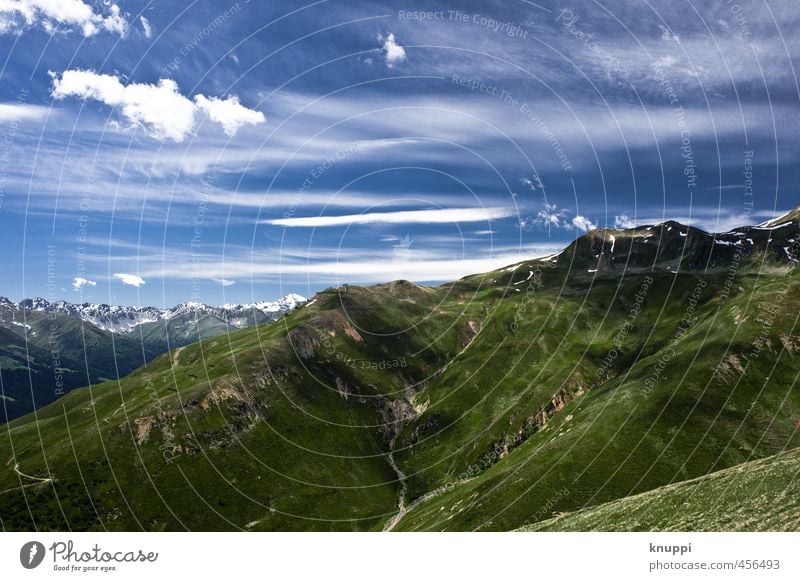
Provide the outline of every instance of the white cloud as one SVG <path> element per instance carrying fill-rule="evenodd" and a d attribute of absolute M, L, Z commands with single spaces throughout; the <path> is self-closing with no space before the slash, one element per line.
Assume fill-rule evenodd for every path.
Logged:
<path fill-rule="evenodd" d="M 142 127 L 154 138 L 181 142 L 194 130 L 196 112 L 205 111 L 212 120 L 221 124 L 228 135 L 234 135 L 242 125 L 265 122 L 263 114 L 240 105 L 237 97 L 233 96 L 225 100 L 197 95 L 194 103 L 179 92 L 177 83 L 170 79 L 160 79 L 157 85 L 145 83 L 132 83 L 124 86 L 117 76 L 96 73 L 90 70 L 67 70 L 59 77 L 53 73 L 53 98 L 60 99 L 72 96 L 85 100 L 92 99 L 113 107 L 119 107 L 123 116 L 133 125 Z"/>
<path fill-rule="evenodd" d="M 614 222 L 615 228 L 622 229 L 634 228 L 637 224 L 635 220 L 631 219 L 627 214 L 616 215 Z"/>
<path fill-rule="evenodd" d="M 16 31 L 24 27 L 39 26 L 51 34 L 57 30 L 78 31 L 85 37 L 90 37 L 102 31 L 113 32 L 122 36 L 126 33 L 127 23 L 116 4 L 106 3 L 107 8 L 103 13 L 95 12 L 92 6 L 80 0 L 0 0 L 0 33 Z"/>
<path fill-rule="evenodd" d="M 255 253 L 249 248 L 241 254 L 228 254 L 223 258 L 217 255 L 207 254 L 198 256 L 174 253 L 165 260 L 162 254 L 156 253 L 151 257 L 138 256 L 144 261 L 142 275 L 167 280 L 191 280 L 197 277 L 197 264 L 192 260 L 199 260 L 203 272 L 220 279 L 227 277 L 245 278 L 257 281 L 273 280 L 306 282 L 310 276 L 316 281 L 365 283 L 384 282 L 400 277 L 416 281 L 447 281 L 468 275 L 486 272 L 524 260 L 550 255 L 563 249 L 564 243 L 535 243 L 523 245 L 454 253 L 452 249 L 403 249 L 398 260 L 398 251 L 393 247 L 360 253 L 348 253 L 344 261 L 341 248 L 312 249 L 303 256 L 288 255 L 281 249 L 279 260 L 273 252 Z M 119 257 L 120 262 L 130 259 Z"/>
<path fill-rule="evenodd" d="M 766 210 L 753 211 L 746 214 L 721 208 L 705 207 L 690 208 L 692 215 L 680 215 L 680 210 L 685 212 L 686 208 L 676 209 L 666 209 L 660 214 L 645 215 L 634 219 L 625 213 L 615 216 L 614 227 L 620 229 L 632 228 L 663 223 L 667 220 L 673 220 L 684 225 L 691 226 L 702 229 L 708 232 L 727 232 L 734 228 L 754 224 L 762 218 L 775 215 L 771 212 Z"/>
<path fill-rule="evenodd" d="M 560 210 L 557 209 L 557 205 L 545 203 L 543 209 L 538 212 L 536 217 L 533 219 L 533 223 L 541 227 L 551 228 L 554 227 L 562 227 L 567 228 L 569 227 L 568 216 L 568 211 L 564 209 Z"/>
<path fill-rule="evenodd" d="M 224 100 L 216 97 L 207 98 L 202 95 L 198 95 L 195 99 L 195 103 L 199 109 L 207 114 L 210 119 L 222 125 L 224 131 L 227 135 L 231 136 L 235 135 L 239 128 L 247 124 L 257 125 L 266 121 L 263 113 L 245 107 L 240 104 L 238 97 L 232 96 Z"/>
<path fill-rule="evenodd" d="M 406 53 L 404 48 L 398 44 L 393 33 L 389 33 L 385 38 L 379 37 L 379 40 L 384 40 L 383 48 L 387 65 L 391 67 L 395 64 L 402 62 L 406 60 Z"/>
<path fill-rule="evenodd" d="M 237 282 L 234 280 L 228 280 L 230 279 L 212 277 L 212 279 L 211 280 L 220 284 L 224 287 L 229 287 L 235 284 Z"/>
<path fill-rule="evenodd" d="M 46 107 L 15 103 L 0 103 L 0 123 L 31 120 L 39 120 L 43 119 L 48 115 L 49 109 Z"/>
<path fill-rule="evenodd" d="M 544 229 L 549 231 L 554 228 L 559 228 L 570 229 L 571 227 L 568 216 L 569 214 L 568 210 L 564 209 L 558 210 L 557 204 L 551 204 L 545 203 L 542 210 L 538 211 L 535 217 L 522 218 L 517 225 L 521 229 L 527 229 L 533 227 Z"/>
<path fill-rule="evenodd" d="M 139 287 L 146 284 L 143 278 L 137 275 L 130 274 L 124 273 L 117 273 L 113 275 L 116 279 L 120 280 L 123 284 L 132 286 Z"/>
<path fill-rule="evenodd" d="M 142 16 L 141 15 L 140 20 L 144 36 L 149 39 L 152 35 L 152 27 L 149 21 L 146 17 Z"/>
<path fill-rule="evenodd" d="M 501 219 L 513 215 L 513 210 L 502 208 L 456 208 L 452 209 L 418 210 L 377 213 L 368 213 L 339 216 L 324 216 L 297 218 L 286 218 L 264 221 L 268 224 L 287 227 L 319 227 L 382 223 L 399 224 L 418 223 L 422 224 L 441 223 L 475 222 Z"/>
<path fill-rule="evenodd" d="M 86 286 L 90 286 L 95 287 L 97 283 L 94 281 L 89 280 L 83 277 L 74 277 L 72 284 L 74 290 L 79 291 Z"/>
<path fill-rule="evenodd" d="M 668 27 L 663 25 L 659 25 L 659 29 L 660 29 L 662 33 L 661 35 L 661 39 L 664 40 L 676 42 L 680 43 L 680 36 Z"/>
<path fill-rule="evenodd" d="M 59 77 L 54 77 L 52 94 L 57 99 L 73 96 L 86 100 L 93 99 L 113 107 L 120 107 L 122 115 L 135 125 L 143 126 L 150 135 L 160 139 L 168 138 L 179 143 L 193 130 L 195 107 L 191 101 L 179 93 L 177 84 L 171 79 L 161 79 L 157 85 L 142 83 L 135 83 L 125 86 L 115 76 L 80 70 L 68 70 Z"/>
<path fill-rule="evenodd" d="M 556 204 L 551 204 L 545 203 L 542 210 L 539 211 L 535 217 L 521 219 L 518 225 L 520 229 L 525 229 L 533 227 L 550 230 L 554 228 L 561 228 L 567 230 L 576 229 L 582 231 L 587 231 L 595 228 L 597 226 L 584 216 L 577 215 L 570 219 L 570 211 L 563 208 L 559 210 Z"/>
<path fill-rule="evenodd" d="M 572 224 L 576 229 L 584 231 L 588 231 L 596 228 L 596 225 L 586 218 L 580 215 L 576 215 L 572 220 Z"/>

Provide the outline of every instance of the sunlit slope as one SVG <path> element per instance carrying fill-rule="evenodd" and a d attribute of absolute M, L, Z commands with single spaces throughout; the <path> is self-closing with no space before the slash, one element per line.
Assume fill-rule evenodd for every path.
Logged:
<path fill-rule="evenodd" d="M 546 520 L 520 530 L 527 531 L 800 531 L 800 450 L 796 449 L 785 453 L 746 463 L 696 479 L 662 487 L 649 492 Z"/>

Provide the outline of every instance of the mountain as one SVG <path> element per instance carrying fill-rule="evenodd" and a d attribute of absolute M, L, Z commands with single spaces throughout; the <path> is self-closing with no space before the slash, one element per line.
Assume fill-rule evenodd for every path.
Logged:
<path fill-rule="evenodd" d="M 661 487 L 651 491 L 571 513 L 566 513 L 524 528 L 523 531 L 790 531 L 796 531 L 800 520 L 800 498 L 796 481 L 800 468 L 800 448 L 759 460 L 748 462 L 695 479 Z"/>
<path fill-rule="evenodd" d="M 152 307 L 128 307 L 86 303 L 77 305 L 62 301 L 49 302 L 40 298 L 22 300 L 18 304 L 0 296 L 0 375 L 3 403 L 0 414 L 0 421 L 18 417 L 54 400 L 75 387 L 121 378 L 171 348 L 175 348 L 239 328 L 274 321 L 306 300 L 293 294 L 272 302 L 214 307 L 194 302 L 185 303 L 169 309 L 159 309 Z"/>
<path fill-rule="evenodd" d="M 103 330 L 118 334 L 130 334 L 140 327 L 155 323 L 175 319 L 194 320 L 210 317 L 216 318 L 224 325 L 236 328 L 240 328 L 275 320 L 307 300 L 298 294 L 290 294 L 272 302 L 263 302 L 248 304 L 227 304 L 220 307 L 215 307 L 192 301 L 184 303 L 168 309 L 160 309 L 153 307 L 136 307 L 89 303 L 73 304 L 62 300 L 51 302 L 41 298 L 27 299 L 14 303 L 4 297 L 0 297 L 0 325 L 6 320 L 13 321 L 22 317 L 17 315 L 23 311 L 53 313 L 71 316 Z M 16 325 L 24 325 L 20 321 Z"/>
<path fill-rule="evenodd" d="M 800 366 L 797 320 L 800 309 L 800 272 L 795 268 L 800 226 L 795 214 L 788 222 L 711 234 L 673 222 L 622 230 L 592 230 L 558 253 L 434 287 L 399 281 L 367 287 L 350 286 L 325 290 L 274 324 L 245 328 L 162 355 L 121 380 L 72 391 L 58 402 L 10 423 L 0 440 L 0 457 L 9 459 L 0 477 L 0 522 L 8 530 L 510 530 L 691 480 L 800 447 L 800 393 L 795 388 Z M 720 519 L 706 523 L 708 528 L 723 526 Z"/>
<path fill-rule="evenodd" d="M 789 250 L 795 242 L 798 215 L 790 213 L 776 220 L 753 226 L 737 228 L 725 233 L 708 234 L 702 230 L 672 221 L 623 230 L 607 229 L 596 229 L 579 238 L 558 255 L 558 262 L 562 265 L 568 262 L 574 268 L 585 268 L 588 273 L 598 272 L 603 273 L 666 271 L 700 271 L 707 272 L 727 269 L 734 263 L 756 256 L 768 262 L 796 261 L 795 256 L 789 256 Z"/>

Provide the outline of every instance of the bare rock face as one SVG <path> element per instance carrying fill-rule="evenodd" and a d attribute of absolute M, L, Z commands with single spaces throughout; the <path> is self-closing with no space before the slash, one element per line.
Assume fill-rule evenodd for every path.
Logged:
<path fill-rule="evenodd" d="M 390 399 L 382 397 L 377 397 L 377 404 L 383 423 L 382 430 L 393 440 L 401 431 L 405 424 L 415 419 L 418 415 L 416 410 L 411 402 L 404 398 Z"/>
<path fill-rule="evenodd" d="M 462 348 L 466 348 L 474 339 L 480 331 L 481 327 L 480 321 L 476 321 L 470 320 L 463 323 L 459 331 L 459 341 Z"/>
<path fill-rule="evenodd" d="M 302 326 L 291 330 L 288 334 L 287 339 L 296 354 L 303 359 L 309 359 L 313 357 L 315 352 L 314 349 L 317 342 L 316 338 L 312 330 L 304 326 Z"/>

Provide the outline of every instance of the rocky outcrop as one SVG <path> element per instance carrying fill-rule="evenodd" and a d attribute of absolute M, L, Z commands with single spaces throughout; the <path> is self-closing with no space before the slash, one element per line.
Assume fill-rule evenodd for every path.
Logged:
<path fill-rule="evenodd" d="M 500 438 L 492 441 L 488 449 L 478 461 L 478 465 L 484 470 L 514 450 L 534 434 L 547 426 L 548 422 L 557 414 L 562 411 L 567 404 L 585 394 L 587 390 L 577 384 L 571 384 L 558 390 L 547 403 L 540 407 L 534 415 L 528 418 L 514 430 L 502 434 Z"/>
<path fill-rule="evenodd" d="M 459 329 L 459 342 L 462 349 L 467 348 L 473 341 L 480 331 L 481 325 L 479 321 L 468 320 L 464 322 Z"/>

